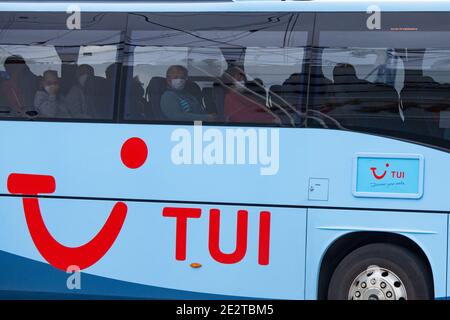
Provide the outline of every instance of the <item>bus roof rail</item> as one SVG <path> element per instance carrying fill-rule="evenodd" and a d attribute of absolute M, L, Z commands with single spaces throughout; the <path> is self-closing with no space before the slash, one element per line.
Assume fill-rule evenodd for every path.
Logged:
<path fill-rule="evenodd" d="M 285 2 L 294 1 L 314 1 L 312 0 L 231 0 L 234 2 L 255 2 L 259 1 L 259 2 L 263 1 L 272 2 L 282 2 L 287 1 Z"/>
<path fill-rule="evenodd" d="M 138 3 L 161 3 L 159 4 L 166 3 L 219 3 L 242 2 L 289 2 L 296 1 L 294 2 L 301 1 L 314 1 L 312 0 L 132 0 L 129 2 Z M 80 3 L 109 3 L 114 2 L 112 3 L 124 2 L 124 0 L 76 0 L 72 1 L 56 0 L 44 0 L 40 2 L 57 3 L 75 3 L 73 4 Z M 33 0 L 3 0 L 0 2 L 11 3 L 18 3 L 33 2 Z"/>
<path fill-rule="evenodd" d="M 169 2 L 176 3 L 219 3 L 240 2 L 282 2 L 287 1 L 285 2 L 294 1 L 314 1 L 312 0 L 130 0 L 130 2 L 139 3 L 165 3 Z M 126 2 L 123 0 L 75 0 L 71 1 L 57 0 L 44 0 L 40 2 L 71 3 L 69 2 L 77 3 L 98 3 L 119 2 Z M 3 0 L 0 2 L 7 2 L 5 3 L 12 2 L 33 2 L 33 0 Z"/>

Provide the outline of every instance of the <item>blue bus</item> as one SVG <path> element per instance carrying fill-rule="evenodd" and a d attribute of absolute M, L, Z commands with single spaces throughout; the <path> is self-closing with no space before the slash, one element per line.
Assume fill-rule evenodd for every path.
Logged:
<path fill-rule="evenodd" d="M 450 202 L 450 3 L 430 1 L 415 2 L 237 1 L 103 1 L 99 2 L 1 1 L 0 8 L 0 292 L 1 298 L 89 298 L 226 299 L 254 298 L 273 299 L 324 299 L 363 300 L 446 299 L 450 291 L 448 245 Z"/>

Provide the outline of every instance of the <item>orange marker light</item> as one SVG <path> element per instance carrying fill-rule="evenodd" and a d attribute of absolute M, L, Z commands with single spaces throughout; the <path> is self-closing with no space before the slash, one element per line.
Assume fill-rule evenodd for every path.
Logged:
<path fill-rule="evenodd" d="M 198 268 L 202 267 L 202 264 L 198 263 L 192 263 L 189 265 L 193 268 Z"/>

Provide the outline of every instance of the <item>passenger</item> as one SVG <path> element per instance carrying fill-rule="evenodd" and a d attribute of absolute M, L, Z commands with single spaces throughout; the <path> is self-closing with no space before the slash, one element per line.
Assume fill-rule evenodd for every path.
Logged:
<path fill-rule="evenodd" d="M 161 97 L 161 101 L 160 103 L 162 112 L 168 120 L 176 120 L 193 121 L 197 120 L 206 121 L 211 121 L 215 119 L 215 115 L 205 113 L 199 101 L 191 94 L 185 90 L 186 82 L 188 78 L 188 72 L 186 68 L 180 65 L 174 65 L 169 67 L 166 73 L 166 77 L 167 89 Z"/>
<path fill-rule="evenodd" d="M 362 84 L 366 84 L 367 82 L 358 78 L 356 74 L 356 71 L 353 65 L 344 63 L 339 63 L 334 67 L 333 72 L 333 80 L 335 84 L 349 85 Z"/>
<path fill-rule="evenodd" d="M 42 89 L 37 91 L 35 96 L 34 103 L 35 109 L 38 117 L 61 118 L 66 118 L 70 117 L 70 113 L 67 109 L 65 102 L 63 98 L 60 94 L 60 87 L 57 72 L 52 70 L 49 70 L 44 72 L 42 81 L 41 85 Z"/>
<path fill-rule="evenodd" d="M 9 107 L 11 116 L 25 116 L 26 112 L 32 110 L 33 106 L 34 93 L 36 92 L 38 80 L 36 76 L 31 72 L 22 56 L 9 56 L 4 63 L 4 67 L 8 78 L 1 83 L 1 87 L 0 89 L 7 105 Z"/>
<path fill-rule="evenodd" d="M 76 118 L 94 118 L 94 112 L 93 108 L 96 106 L 92 106 L 91 99 L 87 93 L 86 86 L 87 82 L 94 77 L 94 70 L 92 66 L 85 64 L 79 66 L 76 71 L 76 75 L 77 83 L 73 85 L 66 97 L 66 101 L 68 105 L 70 114 Z"/>
<path fill-rule="evenodd" d="M 224 102 L 224 109 L 225 117 L 231 122 L 263 123 L 280 123 L 280 119 L 274 114 L 266 108 L 252 99 L 244 95 L 245 91 L 247 90 L 245 85 L 246 81 L 246 76 L 239 67 L 232 67 L 226 71 L 222 77 L 224 83 L 229 86 L 226 92 Z"/>
<path fill-rule="evenodd" d="M 367 95 L 370 91 L 372 87 L 371 83 L 365 80 L 359 79 L 357 76 L 355 67 L 353 65 L 346 63 L 337 63 L 333 70 L 333 84 L 330 88 L 329 93 L 332 98 L 328 104 L 320 111 L 325 112 L 330 112 L 335 109 L 345 107 L 360 106 L 362 101 L 367 100 Z M 343 112 L 343 110 L 339 110 L 339 112 Z"/>

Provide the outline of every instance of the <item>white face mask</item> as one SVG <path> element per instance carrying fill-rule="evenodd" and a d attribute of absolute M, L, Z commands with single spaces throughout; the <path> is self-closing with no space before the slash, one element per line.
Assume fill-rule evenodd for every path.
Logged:
<path fill-rule="evenodd" d="M 243 81 L 235 81 L 234 84 L 235 89 L 239 92 L 241 92 L 245 91 L 245 81 L 241 80 Z"/>
<path fill-rule="evenodd" d="M 185 86 L 186 82 L 186 80 L 184 79 L 172 79 L 171 82 L 171 87 L 175 90 L 183 90 Z"/>
<path fill-rule="evenodd" d="M 78 80 L 81 86 L 84 86 L 88 78 L 88 75 L 86 74 L 82 74 L 84 75 L 79 76 Z"/>
<path fill-rule="evenodd" d="M 51 89 L 55 89 L 56 86 L 54 85 L 48 85 L 44 87 L 44 89 L 49 95 L 51 91 L 53 92 L 55 91 Z"/>

